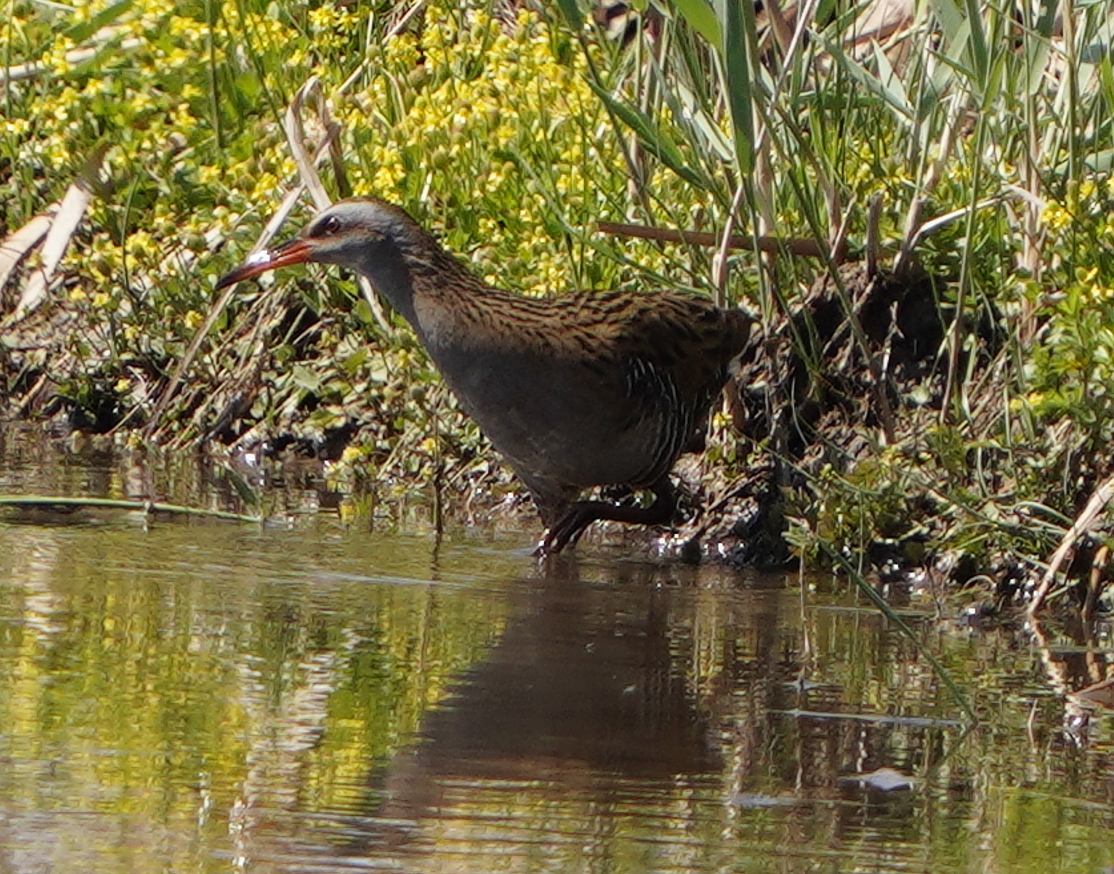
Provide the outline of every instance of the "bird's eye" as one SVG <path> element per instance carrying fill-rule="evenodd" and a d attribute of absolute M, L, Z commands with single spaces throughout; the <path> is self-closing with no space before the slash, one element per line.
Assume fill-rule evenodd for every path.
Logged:
<path fill-rule="evenodd" d="M 334 235 L 341 229 L 341 220 L 336 216 L 329 216 L 324 222 L 321 228 L 322 235 Z"/>

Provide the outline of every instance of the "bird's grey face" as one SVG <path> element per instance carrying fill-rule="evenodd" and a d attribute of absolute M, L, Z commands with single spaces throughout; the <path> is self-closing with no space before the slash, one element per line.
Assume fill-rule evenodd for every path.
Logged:
<path fill-rule="evenodd" d="M 357 268 L 364 259 L 374 259 L 381 256 L 394 238 L 394 229 L 390 226 L 389 215 L 374 203 L 359 201 L 346 201 L 335 205 L 314 218 L 299 234 L 297 240 L 310 253 L 306 260 Z"/>
<path fill-rule="evenodd" d="M 375 201 L 352 200 L 339 202 L 318 215 L 293 239 L 272 249 L 253 253 L 238 267 L 221 277 L 217 284 L 218 289 L 255 277 L 269 270 L 300 263 L 313 262 L 342 265 L 359 271 L 364 264 L 388 256 L 399 237 L 407 232 L 403 215 Z"/>

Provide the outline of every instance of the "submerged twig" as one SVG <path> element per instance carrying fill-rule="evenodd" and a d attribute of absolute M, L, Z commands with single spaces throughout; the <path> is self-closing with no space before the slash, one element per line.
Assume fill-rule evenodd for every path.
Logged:
<path fill-rule="evenodd" d="M 261 517 L 256 517 L 224 511 L 196 508 L 151 501 L 140 501 L 86 497 L 69 497 L 13 495 L 0 495 L 0 507 L 11 507 L 23 509 L 49 510 L 55 508 L 79 509 L 84 508 L 117 509 L 142 512 L 145 514 L 162 513 L 192 517 L 204 517 L 224 520 L 258 524 L 265 520 Z"/>

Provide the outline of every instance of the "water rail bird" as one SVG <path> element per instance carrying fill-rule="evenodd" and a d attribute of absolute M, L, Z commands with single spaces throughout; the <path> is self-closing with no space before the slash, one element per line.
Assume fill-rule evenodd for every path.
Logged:
<path fill-rule="evenodd" d="M 307 261 L 338 265 L 366 276 L 377 293 L 407 320 L 459 402 L 531 492 L 546 529 L 537 553 L 557 553 L 597 519 L 651 525 L 669 524 L 677 509 L 669 473 L 681 453 L 702 450 L 710 408 L 727 379 L 729 365 L 746 343 L 751 319 L 740 310 L 719 308 L 695 297 L 671 292 L 586 291 L 545 299 L 517 295 L 486 285 L 400 207 L 372 197 L 340 201 L 318 214 L 295 238 L 275 248 L 257 253 L 218 280 L 218 289 L 274 269 Z M 651 491 L 655 500 L 648 506 L 619 505 L 599 500 L 577 500 L 586 489 L 610 484 Z"/>

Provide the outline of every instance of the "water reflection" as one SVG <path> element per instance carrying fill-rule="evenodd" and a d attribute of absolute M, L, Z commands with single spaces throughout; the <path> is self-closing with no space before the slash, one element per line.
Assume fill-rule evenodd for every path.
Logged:
<path fill-rule="evenodd" d="M 559 844 L 576 835 L 589 840 L 625 807 L 650 802 L 656 809 L 667 799 L 690 793 L 699 778 L 720 765 L 708 737 L 709 727 L 677 659 L 673 626 L 675 590 L 647 587 L 645 578 L 609 585 L 581 578 L 575 561 L 565 560 L 543 580 L 520 580 L 512 589 L 513 615 L 498 643 L 481 663 L 469 670 L 443 703 L 426 715 L 416 742 L 393 760 L 376 782 L 384 794 L 379 812 L 388 819 L 437 820 L 436 835 L 422 835 L 439 865 L 448 854 L 472 857 L 487 843 L 506 845 L 549 822 Z"/>
<path fill-rule="evenodd" d="M 1019 639 L 1005 632 L 971 635 L 910 615 L 909 620 L 977 706 L 985 724 L 968 736 L 956 722 L 961 710 L 919 650 L 838 584 L 637 562 L 596 548 L 539 570 L 519 543 L 479 537 L 447 542 L 354 533 L 326 524 L 282 533 L 225 525 L 0 526 L 0 871 L 333 871 L 337 870 L 647 872 L 898 870 L 1100 871 L 1114 863 L 1110 724 L 1096 717 L 1087 746 L 1076 745 L 1058 729 L 1059 699 L 1048 693 L 1039 660 L 1019 658 Z"/>
<path fill-rule="evenodd" d="M 746 860 L 758 870 L 780 870 L 786 859 L 807 860 L 820 840 L 839 856 L 831 842 L 858 845 L 847 861 L 886 851 L 896 862 L 915 844 L 915 812 L 909 793 L 866 792 L 843 776 L 852 764 L 891 760 L 896 746 L 938 756 L 946 731 L 932 720 L 839 719 L 840 686 L 801 683 L 799 605 L 771 580 L 772 588 L 707 586 L 695 571 L 678 581 L 676 569 L 625 565 L 586 572 L 569 560 L 539 579 L 519 580 L 511 591 L 514 608 L 499 642 L 424 719 L 418 736 L 371 781 L 380 798 L 372 808 L 380 825 L 343 849 L 344 856 L 404 863 L 407 870 L 487 871 L 496 857 L 502 870 L 533 870 L 544 857 L 547 870 L 608 870 L 621 858 L 631 871 L 711 871 Z M 789 710 L 807 702 L 827 702 L 832 714 L 793 718 Z"/>

